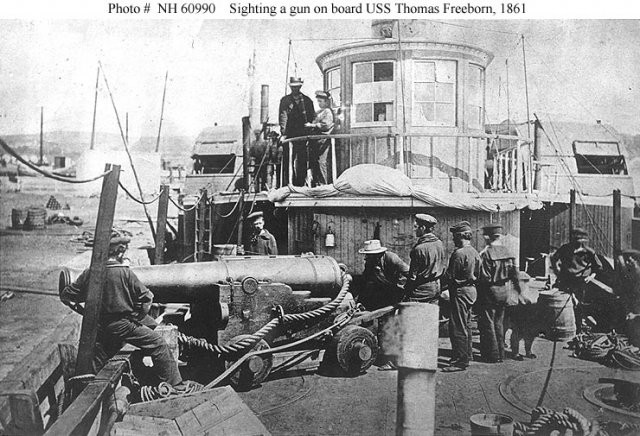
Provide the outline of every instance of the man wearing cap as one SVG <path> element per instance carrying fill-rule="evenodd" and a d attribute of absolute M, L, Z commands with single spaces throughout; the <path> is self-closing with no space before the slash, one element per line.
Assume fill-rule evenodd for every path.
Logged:
<path fill-rule="evenodd" d="M 502 236 L 502 226 L 498 224 L 490 224 L 483 227 L 483 232 L 487 245 L 480 253 L 480 267 L 478 277 L 478 298 L 479 312 L 478 325 L 480 332 L 480 349 L 482 358 L 487 362 L 492 363 L 502 362 L 504 358 L 504 317 L 508 292 L 508 286 L 514 286 L 519 293 L 518 272 L 514 256 L 509 248 L 503 245 Z"/>
<path fill-rule="evenodd" d="M 440 293 L 440 277 L 444 274 L 446 267 L 443 244 L 433 233 L 433 229 L 438 222 L 433 216 L 426 214 L 416 214 L 414 224 L 415 234 L 418 239 L 410 253 L 410 263 L 408 279 L 405 294 L 410 301 L 438 304 Z"/>
<path fill-rule="evenodd" d="M 568 292 L 573 292 L 584 289 L 585 281 L 592 273 L 600 271 L 603 266 L 595 252 L 592 248 L 587 245 L 588 241 L 588 234 L 584 229 L 576 228 L 571 231 L 571 241 L 561 246 L 551 257 L 551 264 L 557 275 L 556 286 L 561 290 Z"/>
<path fill-rule="evenodd" d="M 471 309 L 477 298 L 476 283 L 479 270 L 480 258 L 478 253 L 471 244 L 472 233 L 470 223 L 466 221 L 461 221 L 450 228 L 453 238 L 455 249 L 451 255 L 445 276 L 450 294 L 451 310 L 449 324 L 449 331 L 452 348 L 452 353 L 449 371 L 464 370 L 468 367 L 472 354 Z"/>
<path fill-rule="evenodd" d="M 308 97 L 300 92 L 303 82 L 302 78 L 290 77 L 289 84 L 291 93 L 283 97 L 280 102 L 279 108 L 280 140 L 283 141 L 288 138 L 303 136 L 307 134 L 305 124 L 314 120 L 315 112 L 312 100 Z M 294 171 L 294 185 L 299 186 L 304 185 L 307 167 L 307 150 L 306 141 L 295 141 L 293 145 Z"/>
<path fill-rule="evenodd" d="M 373 310 L 398 303 L 402 299 L 408 271 L 410 267 L 397 255 L 387 250 L 387 248 L 382 246 L 379 240 L 369 240 L 364 242 L 364 247 L 358 251 L 365 256 L 364 264 L 363 279 L 365 286 L 365 294 L 361 296 L 363 303 L 368 310 Z"/>
<path fill-rule="evenodd" d="M 570 237 L 570 242 L 561 246 L 551 257 L 551 265 L 557 275 L 557 279 L 555 285 L 559 290 L 576 295 L 579 302 L 584 302 L 584 294 L 586 287 L 586 279 L 594 273 L 599 271 L 604 267 L 593 249 L 587 245 L 588 241 L 588 234 L 583 228 L 576 228 L 572 230 Z M 583 317 L 582 306 L 575 307 L 576 323 L 577 331 L 581 330 Z"/>
<path fill-rule="evenodd" d="M 172 354 L 168 345 L 159 333 L 153 330 L 157 325 L 148 314 L 153 298 L 153 294 L 140 281 L 124 262 L 124 255 L 128 247 L 129 238 L 114 234 L 110 241 L 99 324 L 95 353 L 93 363 L 93 370 L 96 374 L 111 357 L 121 349 L 124 342 L 129 343 L 139 348 L 147 355 L 151 356 L 156 374 L 161 381 L 176 387 L 183 385 L 177 363 Z M 63 303 L 70 306 L 74 303 L 86 302 L 89 280 L 89 269 L 85 269 L 73 284 L 67 286 L 60 292 L 60 298 Z"/>
<path fill-rule="evenodd" d="M 331 134 L 334 128 L 334 115 L 332 110 L 330 101 L 331 97 L 329 91 L 316 91 L 316 100 L 320 109 L 316 114 L 313 121 L 304 125 L 309 129 L 309 134 L 314 135 L 320 134 L 325 135 Z M 312 175 L 312 185 L 314 186 L 327 184 L 327 156 L 330 143 L 329 139 L 319 139 L 310 142 L 309 164 Z"/>
<path fill-rule="evenodd" d="M 264 229 L 264 221 L 263 212 L 260 211 L 249 214 L 247 219 L 252 222 L 253 232 L 249 246 L 249 252 L 246 254 L 257 255 L 277 255 L 278 253 L 277 246 L 275 238 L 268 230 Z"/>

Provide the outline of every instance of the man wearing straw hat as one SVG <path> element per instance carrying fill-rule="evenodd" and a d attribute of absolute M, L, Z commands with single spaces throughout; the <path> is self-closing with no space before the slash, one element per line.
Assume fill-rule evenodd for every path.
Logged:
<path fill-rule="evenodd" d="M 277 245 L 275 237 L 270 232 L 264 228 L 265 223 L 264 220 L 264 215 L 262 211 L 258 211 L 252 213 L 247 216 L 247 220 L 252 223 L 253 231 L 249 246 L 249 252 L 245 254 L 256 255 L 277 255 L 278 253 Z"/>
<path fill-rule="evenodd" d="M 480 310 L 478 317 L 478 325 L 480 332 L 480 349 L 482 358 L 488 363 L 498 363 L 504 360 L 504 318 L 508 293 L 508 286 L 514 286 L 519 293 L 518 272 L 515 261 L 515 257 L 507 247 L 502 244 L 502 226 L 494 223 L 483 227 L 483 232 L 487 245 L 480 253 L 480 268 L 478 276 L 478 303 Z"/>
<path fill-rule="evenodd" d="M 362 296 L 364 300 L 363 303 L 367 309 L 372 310 L 398 303 L 402 299 L 404 291 L 404 286 L 406 282 L 406 276 L 409 270 L 409 266 L 397 255 L 387 250 L 387 248 L 382 246 L 380 240 L 368 240 L 364 242 L 364 247 L 358 251 L 365 256 L 363 276 L 366 294 Z"/>
<path fill-rule="evenodd" d="M 433 216 L 426 214 L 416 214 L 414 226 L 415 234 L 418 239 L 410 253 L 410 265 L 408 279 L 405 291 L 406 297 L 411 301 L 438 304 L 440 293 L 440 279 L 446 268 L 446 263 L 443 244 L 441 240 L 433 234 L 433 230 L 438 221 Z"/>
<path fill-rule="evenodd" d="M 310 98 L 300 92 L 301 88 L 304 82 L 300 77 L 290 77 L 289 86 L 292 92 L 281 99 L 279 107 L 280 141 L 284 141 L 285 139 L 307 135 L 305 124 L 313 121 L 315 114 L 313 102 Z M 305 182 L 308 161 L 306 141 L 295 141 L 293 145 L 294 173 L 294 185 L 299 186 L 303 186 Z M 288 147 L 285 147 L 285 156 L 288 156 Z"/>
<path fill-rule="evenodd" d="M 153 298 L 151 291 L 142 284 L 124 261 L 124 255 L 127 250 L 130 239 L 115 232 L 110 239 L 99 325 L 95 354 L 92 364 L 94 373 L 98 372 L 104 365 L 122 346 L 124 341 L 141 349 L 144 354 L 151 356 L 156 374 L 160 380 L 180 389 L 184 387 L 177 363 L 172 354 L 168 345 L 161 335 L 153 330 L 157 325 L 148 314 Z M 67 286 L 60 292 L 60 298 L 63 303 L 77 310 L 73 303 L 86 302 L 89 280 L 89 269 L 85 269 L 73 284 Z"/>
<path fill-rule="evenodd" d="M 466 370 L 472 357 L 471 309 L 477 298 L 476 284 L 480 260 L 479 254 L 471 244 L 472 233 L 470 223 L 466 221 L 461 221 L 450 228 L 456 248 L 451 255 L 445 277 L 447 282 L 450 295 L 451 309 L 449 324 L 449 332 L 452 349 L 452 354 L 449 368 L 445 368 L 446 372 Z"/>

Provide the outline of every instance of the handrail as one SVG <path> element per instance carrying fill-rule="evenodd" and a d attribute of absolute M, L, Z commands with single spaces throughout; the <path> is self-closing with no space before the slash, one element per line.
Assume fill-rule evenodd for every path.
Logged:
<path fill-rule="evenodd" d="M 327 139 L 346 139 L 366 137 L 397 137 L 401 136 L 406 137 L 449 137 L 453 138 L 455 137 L 487 139 L 517 140 L 526 143 L 532 143 L 533 139 L 515 135 L 484 134 L 482 133 L 406 133 L 402 135 L 394 133 L 382 133 L 378 134 L 372 133 L 345 133 L 341 134 L 315 135 L 308 135 L 289 138 L 282 141 L 283 144 L 310 140 Z"/>

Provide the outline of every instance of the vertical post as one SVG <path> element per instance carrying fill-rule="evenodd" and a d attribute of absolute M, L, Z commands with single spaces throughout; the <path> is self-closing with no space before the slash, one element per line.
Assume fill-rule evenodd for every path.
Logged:
<path fill-rule="evenodd" d="M 169 194 L 169 185 L 161 184 L 161 189 L 158 206 L 156 229 L 155 248 L 154 265 L 159 265 L 163 263 L 165 243 L 165 233 L 167 218 Z"/>
<path fill-rule="evenodd" d="M 289 180 L 289 184 L 293 184 L 293 142 L 289 142 L 288 144 L 289 152 L 288 167 L 289 171 L 288 172 Z"/>
<path fill-rule="evenodd" d="M 383 347 L 385 354 L 396 357 L 398 369 L 396 435 L 401 436 L 434 435 L 435 423 L 435 405 L 438 338 L 438 323 L 439 309 L 437 305 L 421 303 L 400 303 L 398 315 L 387 322 L 382 340 Z M 420 329 L 414 328 L 421 325 Z"/>
<path fill-rule="evenodd" d="M 569 214 L 569 238 L 574 228 L 575 217 L 576 201 L 576 193 L 575 189 L 571 189 L 570 192 Z"/>
<path fill-rule="evenodd" d="M 616 256 L 621 252 L 622 233 L 621 224 L 621 192 L 618 188 L 613 191 L 613 255 Z"/>
<path fill-rule="evenodd" d="M 515 177 L 515 192 L 520 192 L 522 189 L 522 157 L 520 151 L 520 144 L 517 144 L 516 140 L 516 148 L 514 152 L 516 153 L 516 161 L 515 166 L 516 164 Z"/>
<path fill-rule="evenodd" d="M 336 155 L 335 138 L 331 138 L 331 150 L 332 170 L 332 183 L 336 183 L 335 182 L 337 178 L 337 168 Z"/>
<path fill-rule="evenodd" d="M 44 164 L 43 159 L 43 107 L 41 106 L 40 127 L 40 140 L 39 161 L 39 165 L 43 165 Z"/>
<path fill-rule="evenodd" d="M 92 363 L 94 356 L 94 350 L 97 333 L 99 316 L 101 311 L 103 287 L 106 274 L 106 264 L 114 217 L 117 195 L 120 165 L 106 165 L 112 170 L 104 177 L 96 224 L 94 244 L 89 272 L 89 280 L 84 315 L 82 322 L 76 367 L 76 375 L 88 374 L 92 372 Z"/>
<path fill-rule="evenodd" d="M 399 167 L 403 174 L 408 175 L 405 166 L 404 145 L 404 138 L 403 136 L 395 135 L 396 141 L 396 149 L 398 150 L 399 156 Z"/>
<path fill-rule="evenodd" d="M 92 124 L 92 129 L 90 146 L 90 150 L 93 150 L 95 145 L 95 129 L 97 109 L 98 94 L 98 90 L 100 74 L 100 69 L 98 66 L 95 86 L 94 101 L 93 115 Z"/>

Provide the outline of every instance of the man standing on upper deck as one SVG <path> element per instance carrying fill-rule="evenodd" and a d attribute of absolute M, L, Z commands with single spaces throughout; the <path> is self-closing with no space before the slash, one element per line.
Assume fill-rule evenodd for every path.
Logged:
<path fill-rule="evenodd" d="M 418 239 L 410 253 L 410 263 L 408 279 L 405 294 L 410 301 L 437 304 L 440 294 L 440 277 L 444 274 L 446 267 L 445 255 L 442 241 L 433 234 L 433 229 L 438 222 L 433 216 L 426 214 L 416 214 L 414 226 L 415 234 Z"/>
<path fill-rule="evenodd" d="M 313 102 L 310 98 L 300 92 L 303 82 L 302 78 L 290 77 L 289 84 L 291 93 L 283 97 L 280 101 L 279 107 L 280 141 L 283 141 L 288 138 L 303 136 L 307 135 L 305 125 L 306 124 L 314 121 L 315 113 Z M 306 141 L 295 141 L 293 145 L 294 175 L 293 181 L 295 186 L 300 186 L 304 185 L 307 171 L 307 163 L 308 161 Z M 285 156 L 288 155 L 288 146 L 285 146 Z"/>

